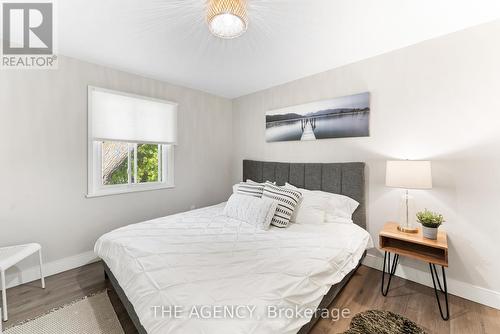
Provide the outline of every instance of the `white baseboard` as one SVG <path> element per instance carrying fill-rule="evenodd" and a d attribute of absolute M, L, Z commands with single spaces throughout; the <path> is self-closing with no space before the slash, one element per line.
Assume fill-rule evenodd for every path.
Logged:
<path fill-rule="evenodd" d="M 44 274 L 46 277 L 85 265 L 97 261 L 98 259 L 93 251 L 90 251 L 83 253 L 46 263 L 43 264 Z M 34 281 L 40 279 L 39 265 L 21 270 L 14 268 L 10 268 L 6 273 L 6 284 L 8 288 Z"/>
<path fill-rule="evenodd" d="M 448 293 L 494 308 L 500 309 L 500 292 L 495 291 L 463 282 L 447 277 Z M 424 272 L 420 270 L 406 266 L 402 264 L 399 264 L 395 274 L 396 276 L 433 288 L 430 272 Z M 383 266 L 383 258 L 371 254 L 367 254 L 362 264 L 381 271 Z"/>

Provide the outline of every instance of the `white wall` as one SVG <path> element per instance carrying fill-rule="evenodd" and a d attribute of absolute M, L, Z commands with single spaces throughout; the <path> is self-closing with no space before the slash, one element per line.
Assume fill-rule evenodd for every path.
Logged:
<path fill-rule="evenodd" d="M 189 209 L 192 205 L 199 207 L 224 201 L 230 190 L 231 118 L 231 101 L 201 92 L 164 83 L 60 56 L 58 70 L 0 70 L 0 174 L 2 178 L 0 189 L 0 246 L 29 242 L 42 243 L 48 274 L 80 265 L 94 258 L 92 251 L 95 240 L 104 233 L 121 226 Z M 175 149 L 175 189 L 160 190 L 89 199 L 85 198 L 87 183 L 87 84 L 179 102 L 179 115 L 178 120 L 179 144 Z M 37 263 L 29 260 L 8 272 L 9 285 L 36 277 L 37 271 L 19 272 Z"/>
<path fill-rule="evenodd" d="M 429 208 L 443 213 L 447 220 L 443 228 L 448 232 L 450 248 L 448 277 L 450 292 L 500 308 L 500 263 L 497 258 L 500 253 L 500 225 L 499 221 L 500 185 L 500 46 L 500 20 L 492 23 L 473 28 L 292 82 L 233 100 L 233 182 L 241 179 L 241 161 L 246 158 L 273 161 L 308 162 L 332 162 L 363 161 L 367 164 L 368 230 L 378 244 L 378 232 L 386 221 L 396 219 L 400 190 L 385 188 L 385 160 L 390 159 L 430 159 L 433 163 L 434 188 L 429 191 L 414 191 L 418 209 Z M 271 109 L 357 93 L 371 91 L 371 136 L 367 138 L 350 138 L 300 142 L 265 143 L 265 112 Z M 405 259 L 399 274 L 426 284 L 431 284 L 427 265 Z M 381 267 L 379 250 L 372 250 L 367 260 L 372 266 Z"/>

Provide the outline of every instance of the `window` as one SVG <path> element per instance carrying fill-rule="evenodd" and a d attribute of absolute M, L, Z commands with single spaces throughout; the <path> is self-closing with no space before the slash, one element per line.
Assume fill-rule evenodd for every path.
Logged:
<path fill-rule="evenodd" d="M 95 87 L 89 87 L 89 172 L 88 193 L 89 197 L 173 187 L 173 168 L 174 146 L 176 142 L 176 115 L 177 107 L 175 103 L 106 90 Z"/>
<path fill-rule="evenodd" d="M 100 153 L 101 186 L 128 184 L 128 185 L 161 182 L 164 180 L 164 176 L 168 176 L 168 171 L 162 167 L 168 165 L 168 160 L 166 163 L 164 157 L 168 158 L 169 152 L 172 146 L 159 144 L 142 144 L 104 141 L 98 143 L 99 147 Z"/>

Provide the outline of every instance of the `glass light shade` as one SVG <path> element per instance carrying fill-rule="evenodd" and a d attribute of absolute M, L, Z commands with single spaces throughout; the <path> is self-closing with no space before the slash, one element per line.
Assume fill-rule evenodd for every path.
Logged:
<path fill-rule="evenodd" d="M 207 19 L 207 23 L 212 34 L 218 37 L 226 39 L 235 38 L 242 35 L 247 30 L 248 24 L 246 9 L 246 4 L 244 0 L 211 0 L 208 2 Z"/>

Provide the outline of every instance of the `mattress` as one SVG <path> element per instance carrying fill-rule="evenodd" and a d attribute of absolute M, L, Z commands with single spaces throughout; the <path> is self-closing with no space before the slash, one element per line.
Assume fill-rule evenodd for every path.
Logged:
<path fill-rule="evenodd" d="M 105 234 L 97 240 L 94 252 L 106 262 L 134 308 L 141 323 L 148 333 L 221 333 L 296 333 L 311 317 L 305 310 L 315 310 L 330 288 L 356 267 L 364 251 L 373 246 L 370 235 L 356 224 L 293 224 L 285 229 L 273 227 L 265 232 L 244 222 L 223 216 L 224 203 L 218 205 L 130 225 Z"/>

